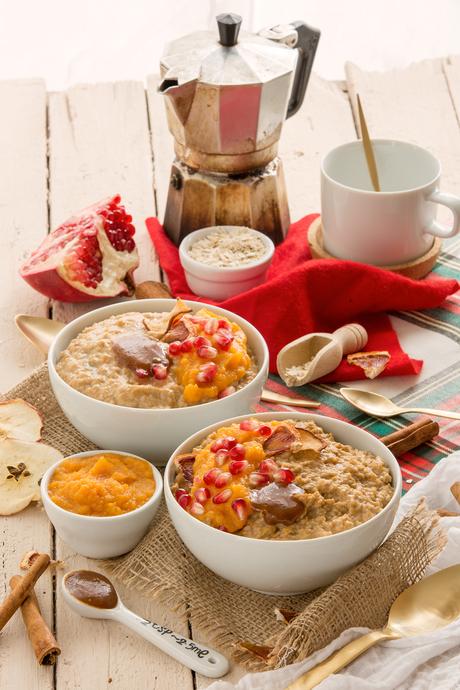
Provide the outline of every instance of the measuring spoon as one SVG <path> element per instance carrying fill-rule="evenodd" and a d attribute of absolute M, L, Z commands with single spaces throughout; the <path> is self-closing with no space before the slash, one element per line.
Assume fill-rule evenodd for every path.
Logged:
<path fill-rule="evenodd" d="M 358 352 L 366 346 L 368 338 L 366 330 L 359 324 L 348 324 L 331 333 L 310 333 L 291 342 L 281 349 L 277 358 L 277 368 L 279 374 L 288 387 L 299 386 L 314 380 L 335 370 L 340 363 L 344 355 Z M 302 373 L 293 375 L 290 371 L 291 367 L 303 367 Z"/>
<path fill-rule="evenodd" d="M 218 678 L 226 674 L 229 669 L 228 659 L 213 649 L 200 645 L 165 626 L 138 616 L 124 606 L 110 580 L 102 574 L 94 571 L 82 570 L 74 570 L 65 574 L 62 581 L 62 590 L 65 601 L 75 612 L 84 617 L 99 619 L 106 619 L 116 621 L 126 626 L 142 637 L 185 666 L 207 677 Z"/>

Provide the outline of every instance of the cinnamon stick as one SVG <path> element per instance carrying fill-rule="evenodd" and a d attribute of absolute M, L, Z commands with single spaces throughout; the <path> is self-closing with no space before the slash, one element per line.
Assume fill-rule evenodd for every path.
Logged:
<path fill-rule="evenodd" d="M 36 657 L 40 665 L 54 665 L 61 650 L 57 642 L 42 616 L 33 586 L 21 605 L 21 611 L 23 620 Z M 10 586 L 13 591 L 18 586 L 24 577 L 17 575 L 10 578 Z"/>
<path fill-rule="evenodd" d="M 26 574 L 12 591 L 0 605 L 0 630 L 2 629 L 15 612 L 21 605 L 28 595 L 29 591 L 48 566 L 50 562 L 50 558 L 48 554 L 39 554 Z"/>
<path fill-rule="evenodd" d="M 391 434 L 381 437 L 381 441 L 392 451 L 395 456 L 400 455 L 435 437 L 439 432 L 439 424 L 428 418 L 423 418 Z"/>

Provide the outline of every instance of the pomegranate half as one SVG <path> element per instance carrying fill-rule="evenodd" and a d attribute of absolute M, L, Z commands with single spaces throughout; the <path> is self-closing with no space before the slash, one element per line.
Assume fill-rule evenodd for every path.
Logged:
<path fill-rule="evenodd" d="M 80 302 L 132 293 L 134 286 L 132 274 L 139 264 L 139 255 L 134 239 L 135 229 L 132 223 L 132 218 L 120 203 L 121 197 L 117 195 L 86 208 L 77 215 L 73 216 L 51 232 L 20 268 L 20 275 L 36 290 L 50 298 L 66 302 Z"/>

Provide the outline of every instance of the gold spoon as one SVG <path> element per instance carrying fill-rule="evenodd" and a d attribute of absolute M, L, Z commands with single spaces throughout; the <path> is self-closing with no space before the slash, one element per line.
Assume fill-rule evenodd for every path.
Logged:
<path fill-rule="evenodd" d="M 378 192 L 381 191 L 377 167 L 372 144 L 369 134 L 359 95 L 357 93 L 357 101 L 360 124 L 361 135 L 367 164 L 374 191 Z"/>
<path fill-rule="evenodd" d="M 398 596 L 391 607 L 386 627 L 380 630 L 374 630 L 354 640 L 335 652 L 287 687 L 286 690 L 310 690 L 332 674 L 339 671 L 379 641 L 397 639 L 430 633 L 443 628 L 457 619 L 460 615 L 460 565 L 455 565 L 438 572 L 409 587 Z"/>
<path fill-rule="evenodd" d="M 341 395 L 350 403 L 360 410 L 372 416 L 385 418 L 410 412 L 417 413 L 426 414 L 430 416 L 438 416 L 453 419 L 460 420 L 460 413 L 451 411 L 436 409 L 412 407 L 405 408 L 397 406 L 395 403 L 385 396 L 370 391 L 347 387 L 340 388 Z"/>
<path fill-rule="evenodd" d="M 63 322 L 57 321 L 51 319 L 23 314 L 18 314 L 15 318 L 16 325 L 20 332 L 38 349 L 43 353 L 47 353 L 51 344 L 55 337 L 65 325 Z M 276 404 L 281 404 L 304 408 L 316 408 L 320 406 L 319 402 L 295 398 L 272 392 L 267 389 L 263 389 L 261 397 L 261 401 Z"/>

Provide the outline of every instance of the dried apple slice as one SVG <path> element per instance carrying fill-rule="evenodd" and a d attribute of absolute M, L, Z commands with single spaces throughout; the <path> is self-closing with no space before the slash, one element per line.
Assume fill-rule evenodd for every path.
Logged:
<path fill-rule="evenodd" d="M 3 402 L 0 402 L 0 440 L 6 438 L 14 438 L 20 440 L 32 442 L 40 440 L 43 425 L 41 416 L 34 406 L 21 399 L 14 399 Z"/>
<path fill-rule="evenodd" d="M 166 335 L 174 323 L 182 316 L 192 311 L 192 309 L 185 304 L 180 298 L 178 298 L 174 307 L 169 314 L 167 324 L 162 334 L 158 336 L 160 340 Z M 144 324 L 148 330 L 151 330 L 147 319 L 144 319 Z"/>
<path fill-rule="evenodd" d="M 19 512 L 29 505 L 30 501 L 38 501 L 40 497 L 40 491 L 39 482 L 45 471 L 53 464 L 63 457 L 60 452 L 45 444 L 6 438 L 0 441 L 0 515 L 9 515 Z"/>
<path fill-rule="evenodd" d="M 307 430 L 296 426 L 295 431 L 299 438 L 294 442 L 291 449 L 294 454 L 300 452 L 306 453 L 307 459 L 319 459 L 322 450 L 327 447 L 328 443 Z"/>
<path fill-rule="evenodd" d="M 267 456 L 273 456 L 290 450 L 292 445 L 297 439 L 295 430 L 291 425 L 285 424 L 281 424 L 276 427 L 271 436 L 267 438 L 263 444 L 263 448 Z"/>
<path fill-rule="evenodd" d="M 180 484 L 181 479 L 180 475 L 182 475 L 184 481 L 183 483 L 191 485 L 193 481 L 194 475 L 194 470 L 195 454 L 183 454 L 175 457 L 175 463 L 178 469 L 178 480 Z"/>
<path fill-rule="evenodd" d="M 273 647 L 268 646 L 264 645 L 258 645 L 253 643 L 249 641 L 238 641 L 237 646 L 262 660 L 267 661 L 269 657 L 273 650 Z"/>
<path fill-rule="evenodd" d="M 196 327 L 184 314 L 178 318 L 168 331 L 162 336 L 162 342 L 169 343 L 176 341 L 182 342 L 191 336 L 196 334 Z"/>
<path fill-rule="evenodd" d="M 372 351 L 370 352 L 360 352 L 348 355 L 347 360 L 348 363 L 362 368 L 366 377 L 370 379 L 376 378 L 386 367 L 390 359 L 390 355 L 388 351 Z"/>

